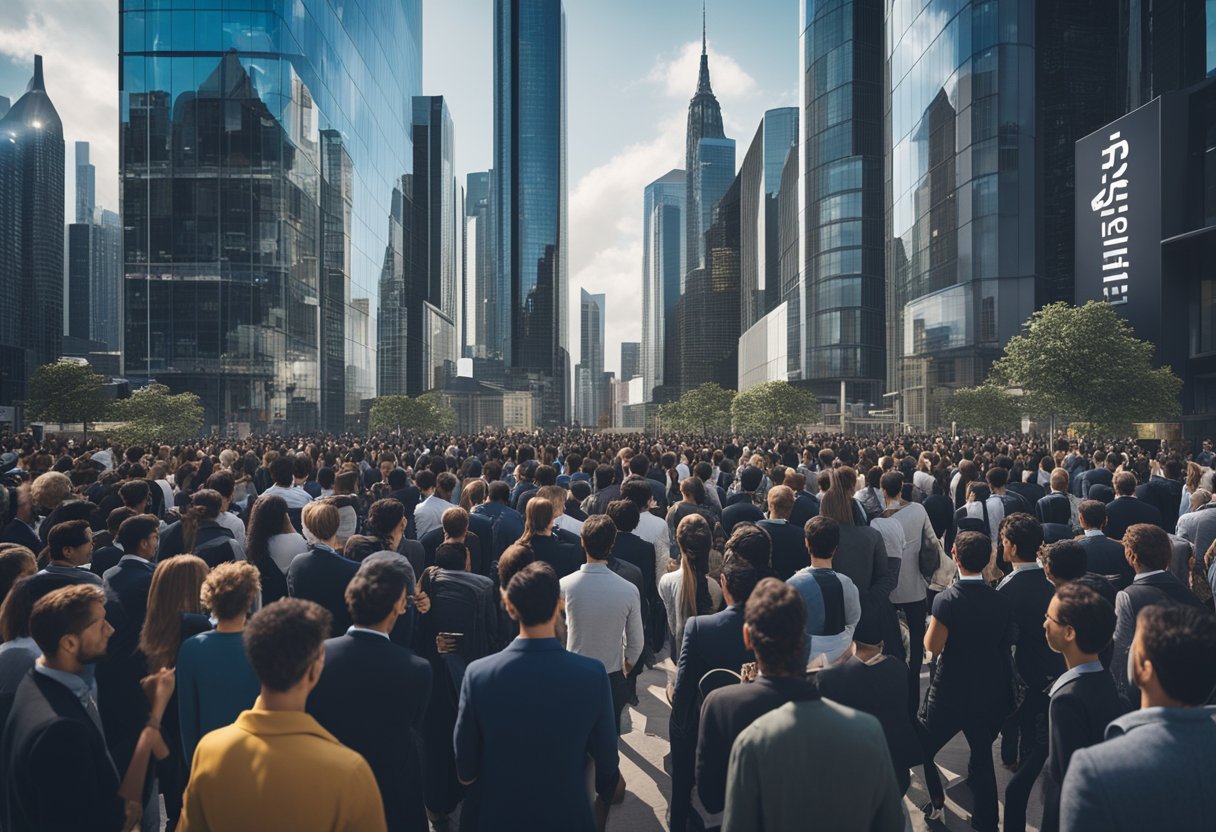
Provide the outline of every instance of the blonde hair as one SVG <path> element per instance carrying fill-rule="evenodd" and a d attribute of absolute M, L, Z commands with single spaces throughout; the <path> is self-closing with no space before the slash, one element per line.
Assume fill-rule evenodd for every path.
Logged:
<path fill-rule="evenodd" d="M 320 542 L 329 541 L 335 537 L 340 526 L 340 515 L 337 507 L 331 503 L 317 500 L 308 503 L 302 508 L 301 518 L 304 529 Z"/>
<path fill-rule="evenodd" d="M 484 480 L 480 478 L 465 478 L 461 491 L 460 506 L 471 512 L 474 507 L 484 502 L 487 491 L 487 486 Z"/>
<path fill-rule="evenodd" d="M 154 671 L 174 666 L 181 641 L 181 617 L 183 613 L 202 613 L 201 590 L 209 572 L 205 560 L 193 555 L 177 555 L 161 562 L 156 566 L 149 591 L 146 616 L 140 636 L 139 647 L 147 659 L 149 670 Z"/>
<path fill-rule="evenodd" d="M 65 500 L 72 491 L 71 479 L 66 475 L 56 471 L 49 471 L 40 475 L 33 482 L 31 488 L 31 496 L 35 504 L 46 509 L 53 509 Z"/>

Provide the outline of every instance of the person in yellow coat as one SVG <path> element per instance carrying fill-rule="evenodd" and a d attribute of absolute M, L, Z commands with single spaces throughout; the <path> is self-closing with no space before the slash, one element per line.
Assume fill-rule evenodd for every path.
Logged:
<path fill-rule="evenodd" d="M 386 822 L 381 796 L 373 772 L 362 756 L 346 747 L 304 711 L 307 697 L 319 680 L 324 662 L 324 642 L 330 632 L 330 614 L 317 604 L 299 599 L 283 599 L 263 608 L 249 620 L 244 638 L 249 661 L 261 684 L 261 692 L 252 709 L 242 712 L 233 724 L 205 735 L 196 748 L 178 829 L 182 832 L 237 832 L 281 829 L 296 832 L 385 832 Z"/>

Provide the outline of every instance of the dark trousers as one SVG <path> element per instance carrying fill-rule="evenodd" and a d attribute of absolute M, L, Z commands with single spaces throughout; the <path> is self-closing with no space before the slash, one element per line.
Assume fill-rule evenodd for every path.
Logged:
<path fill-rule="evenodd" d="M 630 700 L 633 686 L 629 680 L 621 670 L 608 674 L 614 715 L 618 734 L 620 729 L 620 719 L 624 709 Z"/>
<path fill-rule="evenodd" d="M 691 822 L 693 830 L 703 828 L 703 821 L 691 805 L 693 787 L 695 782 L 695 772 L 697 737 L 695 733 L 690 737 L 674 735 L 670 739 L 671 755 L 671 797 L 669 807 L 669 829 L 673 832 L 685 832 Z"/>
<path fill-rule="evenodd" d="M 991 717 L 982 714 L 960 712 L 957 708 L 935 707 L 927 713 L 924 725 L 927 759 L 935 769 L 934 756 L 961 730 L 970 748 L 969 784 L 974 798 L 974 807 L 971 822 L 972 827 L 983 832 L 995 832 L 998 827 L 997 785 L 992 759 L 992 746 L 994 735 Z"/>
<path fill-rule="evenodd" d="M 1024 832 L 1026 825 L 1026 810 L 1032 789 L 1048 757 L 1048 739 L 1047 716 L 1049 698 L 1045 693 L 1028 691 L 1014 718 L 1016 720 L 1021 751 L 1019 764 L 1013 777 L 1006 787 L 1004 809 L 1004 832 Z"/>
<path fill-rule="evenodd" d="M 919 711 L 920 693 L 920 674 L 924 657 L 923 647 L 927 606 L 926 601 L 920 601 L 896 604 L 896 609 L 904 613 L 909 631 L 909 647 L 907 661 L 909 670 L 908 685 L 909 712 L 914 718 Z"/>

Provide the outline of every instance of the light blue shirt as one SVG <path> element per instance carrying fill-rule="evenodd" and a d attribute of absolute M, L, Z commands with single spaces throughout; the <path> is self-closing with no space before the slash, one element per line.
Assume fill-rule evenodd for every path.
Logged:
<path fill-rule="evenodd" d="M 1084 530 L 1084 537 L 1090 537 L 1105 536 L 1102 530 L 1096 529 L 1088 529 Z"/>
<path fill-rule="evenodd" d="M 1049 692 L 1049 696 L 1053 696 L 1062 686 L 1083 674 L 1103 671 L 1104 669 L 1100 661 L 1093 661 L 1081 664 L 1067 670 L 1056 679 Z"/>
<path fill-rule="evenodd" d="M 390 639 L 389 635 L 381 631 L 355 625 L 350 625 L 347 630 L 347 636 L 355 632 L 362 632 L 376 635 L 388 640 Z"/>
<path fill-rule="evenodd" d="M 34 671 L 54 680 L 66 687 L 77 697 L 83 707 L 95 724 L 99 732 L 104 738 L 104 731 L 101 721 L 96 698 L 97 690 L 95 680 L 91 678 L 87 679 L 80 675 L 55 669 L 39 662 L 34 664 Z M 85 667 L 91 668 L 92 664 Z"/>

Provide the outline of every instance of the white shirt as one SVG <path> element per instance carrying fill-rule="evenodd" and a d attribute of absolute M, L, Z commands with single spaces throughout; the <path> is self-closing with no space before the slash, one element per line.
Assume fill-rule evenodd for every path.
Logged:
<path fill-rule="evenodd" d="M 644 643 L 639 594 L 636 586 L 612 572 L 605 563 L 583 563 L 578 571 L 562 578 L 560 582 L 562 596 L 565 600 L 565 613 L 567 625 L 566 646 L 572 653 L 600 660 L 609 674 L 623 670 L 623 660 L 634 666 L 642 654 Z"/>
<path fill-rule="evenodd" d="M 295 556 L 307 551 L 308 545 L 304 538 L 296 532 L 278 534 L 269 539 L 269 553 L 272 560 L 282 573 L 286 574 L 288 567 Z"/>
<path fill-rule="evenodd" d="M 361 632 L 373 634 L 390 641 L 389 635 L 381 631 L 355 625 L 350 625 L 346 632 L 349 635 L 355 632 Z"/>
<path fill-rule="evenodd" d="M 670 537 L 670 530 L 665 520 L 654 515 L 648 511 L 644 511 L 640 514 L 638 526 L 634 529 L 633 534 L 655 547 L 655 566 L 656 586 L 669 572 L 669 565 L 672 551 Z"/>
<path fill-rule="evenodd" d="M 447 510 L 456 506 L 432 494 L 418 504 L 415 510 L 414 519 L 414 525 L 417 538 L 421 539 L 427 532 L 441 527 L 441 516 Z"/>
<path fill-rule="evenodd" d="M 229 511 L 221 511 L 216 520 L 217 524 L 233 533 L 234 537 L 239 544 L 244 547 L 246 539 L 246 531 L 245 526 L 237 516 Z"/>
<path fill-rule="evenodd" d="M 583 528 L 583 522 L 566 514 L 563 514 L 554 520 L 554 526 L 580 536 Z"/>
<path fill-rule="evenodd" d="M 682 593 L 682 567 L 663 576 L 658 585 L 658 593 L 666 609 L 670 633 L 673 638 L 672 654 L 678 659 L 683 640 L 684 628 L 687 619 L 680 607 L 680 597 Z M 706 579 L 711 599 L 715 610 L 720 609 L 723 601 L 722 591 L 719 583 L 707 575 Z"/>
<path fill-rule="evenodd" d="M 312 498 L 304 489 L 297 486 L 283 487 L 276 484 L 267 489 L 264 493 L 266 495 L 275 495 L 283 498 L 289 508 L 301 508 L 308 503 L 312 501 Z"/>

